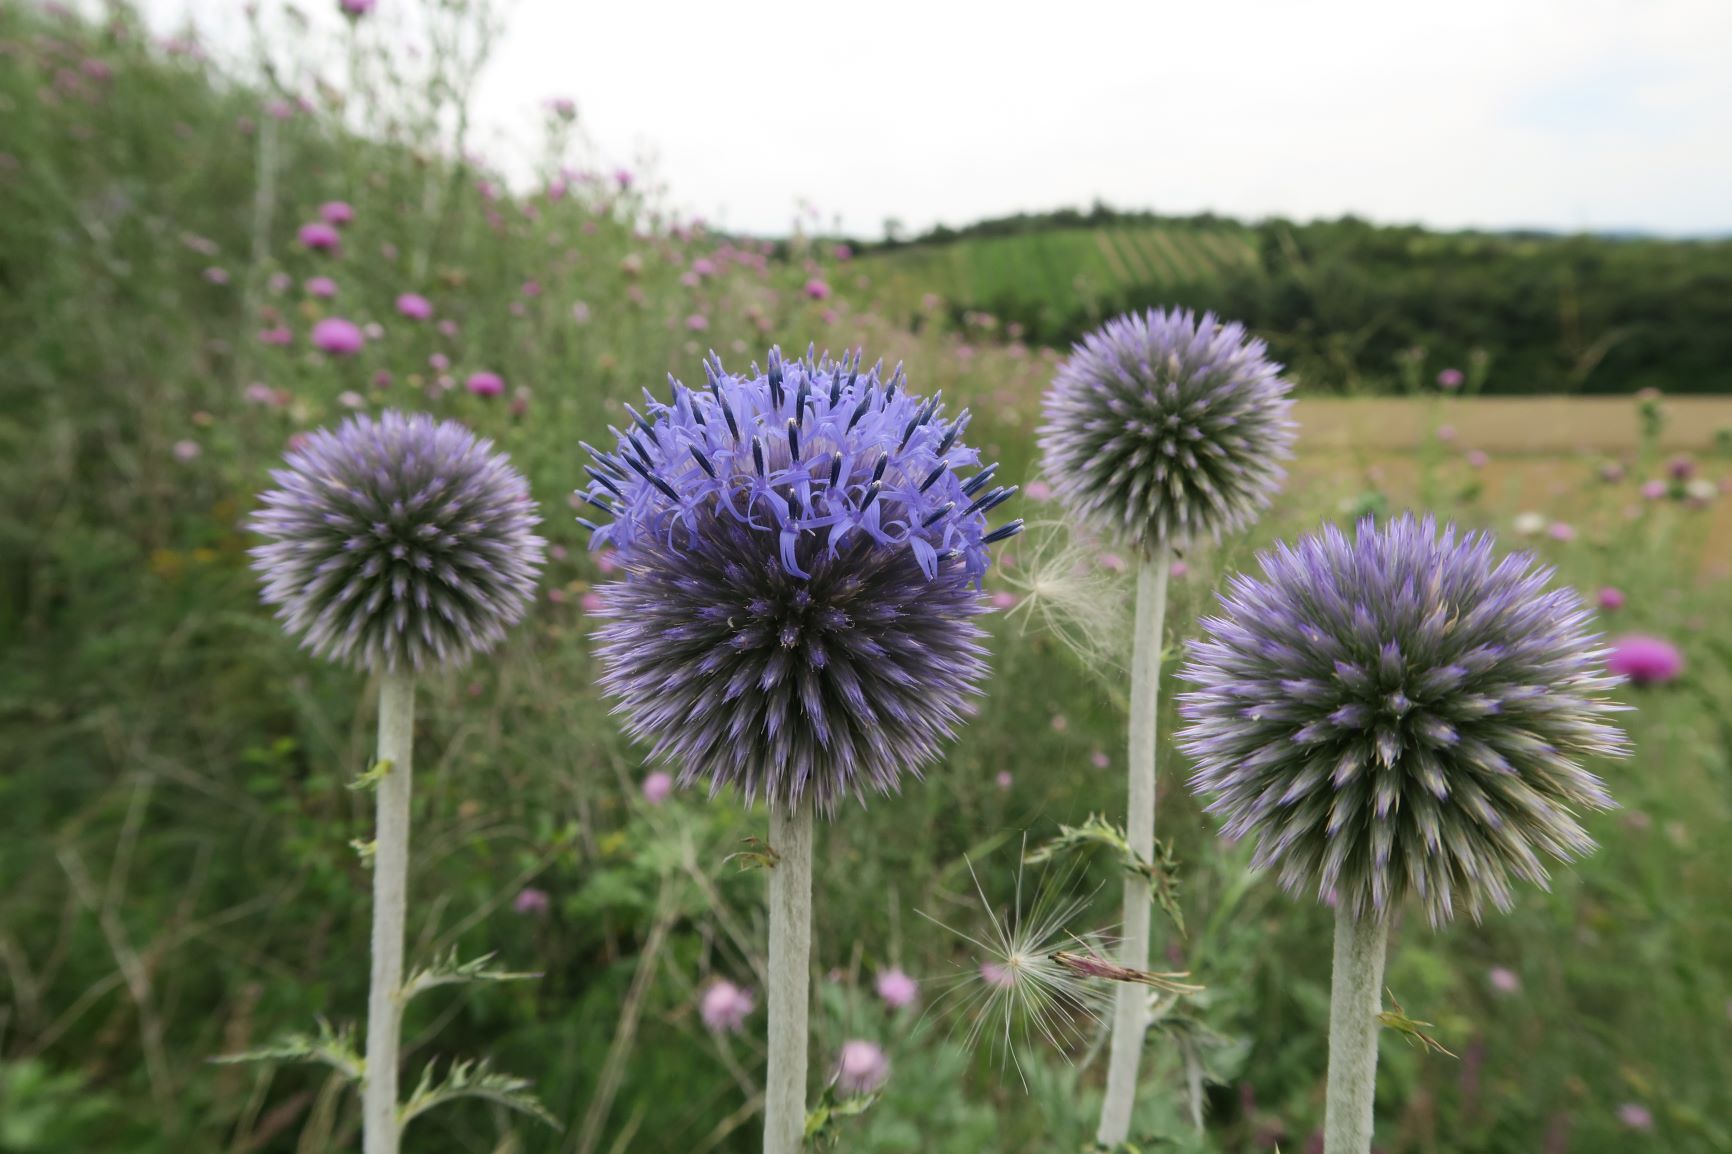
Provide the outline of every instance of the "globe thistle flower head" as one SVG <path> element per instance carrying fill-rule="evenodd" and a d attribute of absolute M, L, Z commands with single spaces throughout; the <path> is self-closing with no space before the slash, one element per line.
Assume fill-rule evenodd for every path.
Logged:
<path fill-rule="evenodd" d="M 1410 894 L 1420 899 L 1435 926 L 1464 908 L 1477 919 L 1487 904 L 1507 909 L 1514 877 L 1545 885 L 1544 856 L 1567 861 L 1594 848 L 1576 813 L 1615 805 L 1582 758 L 1624 754 L 1624 735 L 1605 718 L 1616 709 L 1591 611 L 1572 589 L 1547 587 L 1552 574 L 1524 554 L 1495 557 L 1490 537 L 1403 517 L 1380 528 L 1367 518 L 1350 538 L 1333 526 L 1260 555 L 1263 576 L 1234 578 L 1179 675 L 1195 688 L 1180 696 L 1179 748 L 1196 762 L 1192 783 L 1232 838 L 1256 835 L 1255 865 L 1273 868 L 1289 892 L 1309 891 L 1361 917 L 1384 916 Z"/>
<path fill-rule="evenodd" d="M 1019 531 L 1020 521 L 990 531 L 987 516 L 1015 490 L 991 485 L 995 470 L 960 438 L 969 417 L 946 418 L 939 398 L 909 394 L 900 371 L 887 379 L 853 359 L 785 361 L 773 350 L 767 369 L 736 377 L 711 358 L 706 389 L 693 391 L 674 380 L 669 403 L 649 396 L 611 452 L 594 449 L 586 500 L 612 519 L 592 528 L 592 548 L 613 547 L 622 577 L 599 588 L 601 684 L 654 759 L 679 767 L 682 785 L 700 776 L 780 806 L 809 798 L 828 815 L 846 795 L 895 789 L 903 772 L 918 774 L 969 712 L 987 668 L 976 616 L 988 608 L 981 586 L 992 544 Z"/>
<path fill-rule="evenodd" d="M 1223 534 L 1246 525 L 1266 505 L 1284 477 L 1279 462 L 1289 455 L 1294 436 L 1288 383 L 1260 340 L 1250 337 L 1242 325 L 1175 309 L 1120 316 L 1082 340 L 1062 365 L 1044 399 L 1039 439 L 1046 473 L 1058 498 L 1076 515 L 1148 553 L 1162 543 Z"/>
<path fill-rule="evenodd" d="M 540 519 L 524 479 L 492 445 L 456 422 L 386 411 L 376 419 L 359 414 L 333 430 L 316 430 L 289 454 L 248 527 L 268 540 L 251 551 L 267 604 L 275 605 L 286 628 L 317 654 L 353 666 L 394 673 L 457 665 L 492 648 L 523 615 L 532 598 L 546 543 L 532 531 Z"/>

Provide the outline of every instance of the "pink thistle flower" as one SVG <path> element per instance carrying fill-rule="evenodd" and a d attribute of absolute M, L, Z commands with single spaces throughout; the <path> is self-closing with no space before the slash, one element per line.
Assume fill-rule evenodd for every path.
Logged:
<path fill-rule="evenodd" d="M 448 318 L 438 322 L 437 328 L 441 335 L 448 337 L 455 337 L 460 331 L 457 322 Z"/>
<path fill-rule="evenodd" d="M 477 396 L 486 397 L 496 397 L 504 392 L 504 381 L 498 374 L 488 371 L 480 371 L 471 374 L 466 380 L 465 385 L 469 392 Z"/>
<path fill-rule="evenodd" d="M 739 1033 L 755 1008 L 755 1000 L 749 992 L 724 979 L 718 979 L 709 986 L 701 996 L 699 1004 L 699 1014 L 705 1026 L 714 1033 Z"/>
<path fill-rule="evenodd" d="M 979 972 L 982 979 L 986 984 L 1001 989 L 1013 989 L 1016 985 L 1016 977 L 1007 966 L 993 961 L 982 961 L 979 967 Z"/>
<path fill-rule="evenodd" d="M 319 212 L 322 219 L 325 223 L 339 227 L 352 223 L 355 214 L 351 205 L 342 201 L 331 201 L 321 205 Z"/>
<path fill-rule="evenodd" d="M 1169 567 L 1169 574 L 1172 579 L 1181 580 L 1188 576 L 1190 570 L 1188 564 L 1182 560 L 1174 560 Z"/>
<path fill-rule="evenodd" d="M 340 9 L 344 15 L 353 19 L 357 19 L 367 15 L 372 12 L 376 5 L 376 0 L 338 0 Z"/>
<path fill-rule="evenodd" d="M 1620 1122 L 1629 1129 L 1648 1131 L 1653 1129 L 1654 1121 L 1651 1111 L 1644 1105 L 1632 1102 L 1623 1104 L 1618 1107 L 1617 1114 Z"/>
<path fill-rule="evenodd" d="M 1442 425 L 1436 431 L 1436 435 L 1437 439 L 1445 443 L 1450 443 L 1456 440 L 1458 436 L 1457 430 L 1451 425 Z"/>
<path fill-rule="evenodd" d="M 1123 557 L 1115 553 L 1109 552 L 1102 552 L 1097 560 L 1100 567 L 1112 572 L 1123 572 L 1126 568 L 1126 563 Z"/>
<path fill-rule="evenodd" d="M 362 395 L 352 390 L 346 390 L 338 395 L 337 402 L 344 407 L 352 409 L 358 409 L 366 406 L 366 400 Z"/>
<path fill-rule="evenodd" d="M 572 305 L 571 314 L 574 322 L 579 325 L 585 325 L 591 320 L 591 311 L 586 302 L 578 301 Z"/>
<path fill-rule="evenodd" d="M 1494 991 L 1504 994 L 1514 994 L 1520 991 L 1521 983 L 1518 975 L 1510 969 L 1503 967 L 1493 967 L 1488 973 L 1488 980 Z"/>
<path fill-rule="evenodd" d="M 837 1087 L 846 1095 L 861 1095 L 873 1093 L 888 1079 L 890 1072 L 890 1061 L 883 1049 L 874 1043 L 862 1040 L 851 1040 L 842 1045 L 834 1076 Z"/>
<path fill-rule="evenodd" d="M 603 599 L 596 592 L 587 592 L 579 599 L 580 608 L 586 613 L 594 614 L 600 612 L 604 607 Z"/>
<path fill-rule="evenodd" d="M 668 797 L 672 791 L 674 784 L 672 776 L 665 771 L 655 771 L 643 778 L 640 788 L 643 799 L 651 806 L 660 806 Z"/>
<path fill-rule="evenodd" d="M 526 887 L 513 900 L 513 909 L 520 915 L 543 915 L 549 911 L 551 904 L 550 896 L 544 891 L 536 888 Z"/>
<path fill-rule="evenodd" d="M 360 351 L 364 344 L 364 336 L 359 327 L 344 318 L 330 317 L 318 321 L 312 331 L 312 342 L 317 349 L 334 356 L 349 356 Z"/>
<path fill-rule="evenodd" d="M 1029 482 L 1024 488 L 1024 497 L 1030 500 L 1042 502 L 1051 500 L 1053 496 L 1053 490 L 1047 482 L 1039 480 Z"/>
<path fill-rule="evenodd" d="M 1102 750 L 1097 748 L 1091 754 L 1091 764 L 1097 769 L 1103 770 L 1108 769 L 1111 763 L 1109 756 Z"/>
<path fill-rule="evenodd" d="M 183 439 L 174 444 L 171 451 L 174 458 L 183 463 L 188 463 L 197 459 L 202 455 L 202 448 L 195 440 Z"/>
<path fill-rule="evenodd" d="M 814 277 L 808 280 L 804 286 L 803 291 L 808 298 L 814 300 L 826 300 L 831 294 L 831 288 L 823 279 Z"/>
<path fill-rule="evenodd" d="M 1014 776 L 1008 771 L 999 771 L 995 776 L 995 785 L 1001 791 L 1008 792 L 1014 785 Z"/>
<path fill-rule="evenodd" d="M 1624 479 L 1626 471 L 1622 464 L 1614 461 L 1603 464 L 1599 470 L 1599 475 L 1602 481 L 1609 483 L 1615 483 Z"/>
<path fill-rule="evenodd" d="M 336 282 L 331 278 L 323 276 L 317 276 L 305 281 L 304 290 L 308 295 L 322 299 L 329 299 L 337 296 L 338 288 Z"/>
<path fill-rule="evenodd" d="M 1018 602 L 1018 598 L 1014 593 L 1006 591 L 996 591 L 991 596 L 991 603 L 995 609 L 1008 610 L 1014 608 Z"/>
<path fill-rule="evenodd" d="M 1548 526 L 1547 533 L 1552 539 L 1561 542 L 1568 542 L 1574 540 L 1577 534 L 1573 526 L 1561 521 L 1555 521 Z"/>
<path fill-rule="evenodd" d="M 1063 714 L 1054 714 L 1050 720 L 1050 725 L 1053 731 L 1060 733 L 1068 731 L 1068 720 Z"/>
<path fill-rule="evenodd" d="M 685 326 L 688 330 L 697 332 L 707 330 L 709 326 L 708 318 L 702 313 L 694 313 L 686 318 Z"/>
<path fill-rule="evenodd" d="M 610 575 L 618 571 L 619 567 L 612 550 L 604 550 L 593 555 L 597 568 L 603 575 Z"/>
<path fill-rule="evenodd" d="M 1677 647 L 1664 639 L 1643 635 L 1627 635 L 1613 641 L 1611 651 L 1606 664 L 1609 671 L 1639 686 L 1663 684 L 1672 681 L 1681 675 L 1684 669 L 1684 659 Z"/>
<path fill-rule="evenodd" d="M 246 400 L 254 404 L 273 408 L 279 406 L 278 392 L 267 384 L 260 382 L 256 382 L 247 386 L 244 393 Z"/>
<path fill-rule="evenodd" d="M 284 326 L 275 326 L 261 330 L 258 334 L 258 338 L 261 343 L 271 346 L 282 347 L 291 344 L 293 339 L 292 331 Z"/>
<path fill-rule="evenodd" d="M 1436 379 L 1439 387 L 1451 391 L 1459 388 L 1463 385 L 1465 378 L 1461 370 L 1454 368 L 1446 368 L 1439 372 Z"/>
<path fill-rule="evenodd" d="M 449 368 L 450 364 L 449 358 L 445 353 L 435 352 L 429 356 L 428 361 L 429 367 L 438 372 L 444 372 Z"/>
<path fill-rule="evenodd" d="M 305 224 L 298 230 L 297 239 L 302 246 L 313 251 L 336 252 L 341 248 L 341 239 L 337 229 L 328 223 L 322 221 Z"/>
<path fill-rule="evenodd" d="M 1475 449 L 1469 451 L 1466 455 L 1466 459 L 1469 466 L 1475 469 L 1483 469 L 1489 462 L 1489 457 L 1483 450 Z"/>
<path fill-rule="evenodd" d="M 1649 480 L 1642 485 L 1641 494 L 1647 500 L 1652 501 L 1661 500 L 1667 496 L 1668 490 L 1666 483 L 1660 480 Z"/>
<path fill-rule="evenodd" d="M 893 1009 L 900 1009 L 909 1006 L 916 1000 L 918 993 L 918 983 L 899 968 L 893 968 L 881 972 L 877 975 L 875 986 L 878 997 L 888 1006 Z"/>
<path fill-rule="evenodd" d="M 204 271 L 204 278 L 210 283 L 220 286 L 230 284 L 230 274 L 223 268 L 216 266 L 211 266 Z"/>
<path fill-rule="evenodd" d="M 1607 611 L 1615 611 L 1621 609 L 1626 603 L 1626 596 L 1619 588 L 1608 586 L 1600 589 L 1597 595 L 1597 601 L 1600 608 Z"/>
<path fill-rule="evenodd" d="M 1667 471 L 1669 476 L 1676 480 L 1687 480 L 1693 476 L 1696 468 L 1693 460 L 1687 456 L 1679 455 L 1670 459 L 1667 464 Z"/>
<path fill-rule="evenodd" d="M 405 318 L 418 321 L 429 319 L 433 313 L 433 305 L 424 297 L 415 293 L 402 293 L 396 299 L 395 306 L 398 313 Z"/>
<path fill-rule="evenodd" d="M 376 371 L 372 379 L 372 384 L 375 389 L 385 389 L 390 387 L 393 382 L 393 376 L 391 372 L 387 370 L 383 369 Z"/>
<path fill-rule="evenodd" d="M 538 281 L 532 279 L 524 282 L 521 287 L 521 291 L 524 296 L 533 298 L 541 295 L 542 287 Z"/>

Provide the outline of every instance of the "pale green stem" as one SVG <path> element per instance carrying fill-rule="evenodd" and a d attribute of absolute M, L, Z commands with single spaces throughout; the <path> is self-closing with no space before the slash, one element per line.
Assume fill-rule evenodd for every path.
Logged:
<path fill-rule="evenodd" d="M 1130 687 L 1127 834 L 1129 847 L 1145 861 L 1153 861 L 1156 796 L 1156 740 L 1163 625 L 1169 568 L 1169 548 L 1164 542 L 1143 559 L 1139 572 Z M 1134 1107 L 1141 1055 L 1148 1022 L 1148 992 L 1141 984 L 1120 983 L 1115 996 L 1106 1091 L 1096 1139 L 1109 1149 L 1127 1140 Z M 1126 875 L 1119 961 L 1124 967 L 1148 970 L 1152 895 L 1148 881 L 1140 876 Z"/>
<path fill-rule="evenodd" d="M 387 673 L 380 682 L 378 762 L 387 766 L 376 785 L 377 820 L 373 861 L 373 912 L 368 1020 L 363 1088 L 363 1122 L 364 1154 L 398 1154 L 400 1138 L 398 1111 L 399 1050 L 402 1013 L 402 985 L 409 846 L 414 706 L 414 678 L 410 673 Z"/>
<path fill-rule="evenodd" d="M 778 855 L 769 877 L 769 946 L 767 984 L 768 1022 L 768 1060 L 764 1104 L 764 1154 L 801 1154 L 806 1116 L 811 925 L 813 810 L 809 798 L 790 807 L 770 805 L 770 848 Z"/>
<path fill-rule="evenodd" d="M 1325 1132 L 1325 1154 L 1369 1154 L 1373 1135 L 1378 1032 L 1389 924 L 1380 917 L 1356 918 L 1343 905 L 1337 909 L 1334 940 Z"/>

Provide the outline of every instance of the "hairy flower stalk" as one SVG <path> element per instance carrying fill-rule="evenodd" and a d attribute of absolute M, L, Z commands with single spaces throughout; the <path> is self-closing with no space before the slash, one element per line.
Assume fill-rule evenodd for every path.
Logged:
<path fill-rule="evenodd" d="M 545 542 L 531 531 L 539 518 L 524 480 L 492 446 L 456 423 L 386 412 L 376 420 L 356 416 L 334 431 L 317 431 L 289 456 L 249 527 L 268 539 L 252 553 L 264 581 L 264 601 L 275 605 L 288 630 L 316 653 L 380 676 L 378 762 L 368 777 L 376 792 L 377 818 L 372 854 L 374 892 L 368 1024 L 362 1093 L 364 1154 L 397 1154 L 402 1126 L 398 1089 L 411 805 L 415 674 L 424 669 L 459 665 L 494 646 L 527 610 L 542 561 Z"/>
<path fill-rule="evenodd" d="M 1381 528 L 1366 519 L 1350 539 L 1334 527 L 1261 555 L 1262 578 L 1236 577 L 1180 675 L 1196 688 L 1182 695 L 1180 747 L 1197 765 L 1191 781 L 1230 838 L 1256 837 L 1254 865 L 1275 869 L 1283 888 L 1330 902 L 1337 908 L 1325 1146 L 1328 1154 L 1365 1154 L 1371 1144 L 1380 994 L 1388 926 L 1406 898 L 1420 900 L 1434 926 L 1465 910 L 1477 920 L 1487 905 L 1509 908 L 1515 878 L 1544 886 L 1549 876 L 1541 855 L 1565 862 L 1594 848 L 1574 813 L 1615 804 L 1582 759 L 1624 754 L 1624 737 L 1605 717 L 1615 708 L 1592 613 L 1572 590 L 1547 588 L 1552 574 L 1525 555 L 1494 557 L 1491 539 L 1403 516 Z"/>
<path fill-rule="evenodd" d="M 1260 341 L 1250 338 L 1242 326 L 1176 310 L 1118 317 L 1077 345 L 1046 394 L 1040 442 L 1055 492 L 1073 515 L 1136 548 L 1140 560 L 1130 695 L 1127 836 L 1131 849 L 1147 861 L 1154 858 L 1158 693 L 1167 581 L 1172 546 L 1202 536 L 1215 537 L 1245 525 L 1266 505 L 1283 476 L 1280 466 L 1293 441 L 1288 384 Z M 1133 986 L 1120 986 L 1115 1003 L 1106 1091 L 1097 1140 L 1114 1147 L 1128 1138 L 1148 1017 L 1147 998 Z M 1148 969 L 1152 896 L 1142 878 L 1126 878 L 1120 963 L 1130 970 Z"/>
<path fill-rule="evenodd" d="M 1016 490 L 991 484 L 996 470 L 960 440 L 968 414 L 946 419 L 940 401 L 909 394 L 900 371 L 887 379 L 853 358 L 786 361 L 773 349 L 766 370 L 730 375 L 712 354 L 701 391 L 673 381 L 667 402 L 648 394 L 609 452 L 595 449 L 585 499 L 612 520 L 590 525 L 593 545 L 614 547 L 623 577 L 598 588 L 600 682 L 632 735 L 648 743 L 651 758 L 676 768 L 682 785 L 707 777 L 712 794 L 728 786 L 767 804 L 771 821 L 770 1064 L 765 1111 L 766 1154 L 796 1154 L 805 1123 L 812 815 L 833 816 L 843 799 L 896 790 L 904 774 L 920 774 L 973 706 L 987 667 L 976 617 L 988 607 L 981 586 L 992 545 L 1020 531 L 1020 520 L 989 532 L 986 516 Z"/>

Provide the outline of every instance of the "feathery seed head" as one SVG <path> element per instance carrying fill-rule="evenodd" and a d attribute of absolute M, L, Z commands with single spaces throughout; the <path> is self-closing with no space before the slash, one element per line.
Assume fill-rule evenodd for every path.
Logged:
<path fill-rule="evenodd" d="M 276 607 L 287 630 L 315 653 L 354 667 L 393 672 L 462 664 L 475 653 L 489 651 L 523 615 L 533 595 L 546 543 L 531 531 L 540 519 L 524 479 L 492 445 L 456 422 L 386 411 L 377 418 L 353 416 L 335 430 L 315 430 L 272 475 L 278 487 L 265 492 L 248 527 L 268 540 L 251 551 L 264 583 L 263 601 Z"/>
<path fill-rule="evenodd" d="M 809 797 L 828 815 L 845 795 L 895 789 L 903 772 L 919 773 L 971 708 L 987 668 L 976 616 L 988 607 L 980 587 L 992 544 L 1019 531 L 1019 521 L 988 532 L 987 514 L 1015 491 L 993 486 L 975 451 L 958 439 L 968 417 L 946 418 L 940 404 L 908 393 L 899 369 L 887 382 L 855 357 L 787 362 L 773 349 L 767 370 L 734 377 L 712 354 L 703 391 L 674 382 L 669 404 L 648 395 L 611 452 L 596 450 L 584 499 L 613 519 L 594 528 L 592 547 L 613 546 L 623 577 L 599 588 L 601 684 L 656 759 L 678 766 L 683 784 L 700 776 L 782 806 Z"/>
<path fill-rule="evenodd" d="M 1221 534 L 1245 526 L 1267 503 L 1285 475 L 1278 462 L 1289 455 L 1294 436 L 1288 383 L 1260 340 L 1250 337 L 1242 325 L 1175 309 L 1120 316 L 1080 341 L 1059 370 L 1043 401 L 1045 423 L 1038 432 L 1045 470 L 1060 500 L 1076 515 L 1146 552 L 1163 543 Z"/>
<path fill-rule="evenodd" d="M 1362 520 L 1352 539 L 1333 526 L 1260 555 L 1263 577 L 1235 576 L 1179 675 L 1196 688 L 1180 696 L 1180 748 L 1197 764 L 1191 783 L 1233 839 L 1256 834 L 1256 865 L 1276 868 L 1285 889 L 1333 898 L 1356 916 L 1383 916 L 1411 893 L 1422 901 L 1433 924 L 1447 922 L 1463 906 L 1477 920 L 1486 904 L 1509 907 L 1512 876 L 1545 885 L 1543 855 L 1565 861 L 1594 848 L 1575 811 L 1615 805 L 1583 758 L 1626 753 L 1624 736 L 1605 716 L 1616 709 L 1592 613 L 1571 589 L 1546 587 L 1553 573 L 1525 554 L 1497 558 L 1491 539 L 1404 516 L 1382 527 Z"/>

